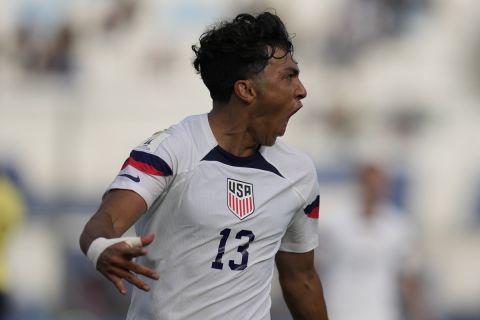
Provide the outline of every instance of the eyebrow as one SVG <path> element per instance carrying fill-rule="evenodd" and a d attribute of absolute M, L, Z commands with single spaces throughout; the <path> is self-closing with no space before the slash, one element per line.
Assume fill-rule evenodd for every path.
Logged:
<path fill-rule="evenodd" d="M 288 67 L 284 69 L 287 72 L 291 72 L 295 75 L 297 75 L 301 72 L 300 71 L 298 67 Z"/>

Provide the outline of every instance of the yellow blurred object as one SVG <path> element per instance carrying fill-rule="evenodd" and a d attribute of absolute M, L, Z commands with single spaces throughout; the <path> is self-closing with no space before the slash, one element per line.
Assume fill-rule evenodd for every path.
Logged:
<path fill-rule="evenodd" d="M 14 184 L 7 178 L 3 176 L 0 176 L 0 292 L 7 292 L 7 275 L 6 264 L 7 266 L 6 256 L 9 238 L 22 221 L 25 211 L 25 206 L 23 198 L 21 194 Z"/>

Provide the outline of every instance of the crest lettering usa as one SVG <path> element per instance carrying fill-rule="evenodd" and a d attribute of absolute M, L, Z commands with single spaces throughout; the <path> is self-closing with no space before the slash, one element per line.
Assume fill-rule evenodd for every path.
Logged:
<path fill-rule="evenodd" d="M 236 215 L 239 219 L 243 219 L 253 213 L 254 211 L 253 184 L 240 181 L 228 178 L 227 181 L 227 201 L 229 210 Z"/>

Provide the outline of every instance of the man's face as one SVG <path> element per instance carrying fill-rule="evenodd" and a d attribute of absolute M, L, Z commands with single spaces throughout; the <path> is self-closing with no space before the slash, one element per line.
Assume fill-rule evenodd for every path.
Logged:
<path fill-rule="evenodd" d="M 366 165 L 360 169 L 360 185 L 361 191 L 363 194 L 365 200 L 378 202 L 382 200 L 386 195 L 387 183 L 387 179 L 384 173 L 380 168 L 372 164 L 368 164 L 370 165 Z"/>
<path fill-rule="evenodd" d="M 307 93 L 302 83 L 299 78 L 299 70 L 297 64 L 289 53 L 285 55 L 285 50 L 277 49 L 275 53 L 275 57 L 271 58 L 265 69 L 254 79 L 257 96 L 253 107 L 252 120 L 249 128 L 259 144 L 269 146 L 274 144 L 278 136 L 284 136 L 289 118 L 302 107 L 301 100 L 306 97 Z"/>

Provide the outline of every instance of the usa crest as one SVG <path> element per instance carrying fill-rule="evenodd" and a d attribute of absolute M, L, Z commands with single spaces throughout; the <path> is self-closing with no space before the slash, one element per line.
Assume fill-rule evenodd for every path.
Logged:
<path fill-rule="evenodd" d="M 255 209 L 254 207 L 253 184 L 240 181 L 228 178 L 227 181 L 227 187 L 228 191 L 227 196 L 227 201 L 229 210 L 236 215 L 239 219 L 243 219 L 253 213 Z"/>

